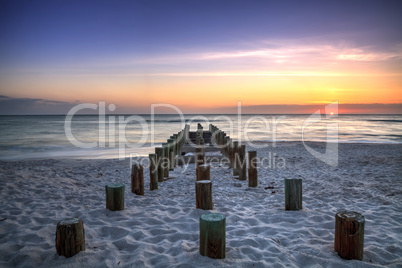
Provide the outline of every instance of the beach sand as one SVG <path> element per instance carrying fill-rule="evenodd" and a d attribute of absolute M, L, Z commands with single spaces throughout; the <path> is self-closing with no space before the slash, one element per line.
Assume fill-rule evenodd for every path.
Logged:
<path fill-rule="evenodd" d="M 210 259 L 199 254 L 199 216 L 210 211 L 195 209 L 195 166 L 177 167 L 170 174 L 173 178 L 159 184 L 159 190 L 149 191 L 149 169 L 144 170 L 145 196 L 138 196 L 130 192 L 130 160 L 89 160 L 67 159 L 30 160 L 13 162 L 0 162 L 0 267 L 144 267 L 331 267 L 402 267 L 402 144 L 339 144 L 339 166 L 332 167 L 313 157 L 300 142 L 284 142 L 258 150 L 258 158 L 271 157 L 271 168 L 258 168 L 258 187 L 249 189 L 247 181 L 239 181 L 233 178 L 231 170 L 216 163 L 212 163 L 211 174 L 213 193 L 214 211 L 226 215 L 226 259 Z M 363 261 L 341 259 L 334 250 L 335 213 L 342 209 L 357 211 L 366 217 Z M 57 222 L 69 217 L 78 217 L 84 221 L 86 250 L 70 258 L 56 255 L 55 236 Z M 299 211 L 284 211 L 284 180 L 289 177 L 303 178 L 303 209 Z M 125 210 L 112 212 L 105 208 L 105 185 L 112 182 L 121 182 L 125 184 Z M 324 150 L 324 143 L 308 143 L 315 148 Z M 274 160 L 276 165 L 283 160 L 285 165 L 274 166 Z"/>

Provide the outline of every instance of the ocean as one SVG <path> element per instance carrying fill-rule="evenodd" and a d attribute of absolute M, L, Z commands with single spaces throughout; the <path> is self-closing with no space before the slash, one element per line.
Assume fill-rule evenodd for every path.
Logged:
<path fill-rule="evenodd" d="M 233 138 L 248 142 L 263 141 L 275 142 L 288 141 L 311 141 L 353 143 L 402 143 L 402 115 L 346 115 L 314 117 L 310 115 L 238 115 L 234 114 L 226 115 L 209 114 L 199 115 L 182 115 L 107 115 L 103 117 L 96 115 L 75 115 L 71 121 L 66 121 L 66 115 L 0 116 L 0 160 L 15 160 L 45 158 L 82 158 L 86 159 L 101 158 L 117 158 L 123 154 L 127 157 L 132 156 L 145 156 L 154 151 L 154 147 L 159 146 L 172 135 L 183 129 L 186 123 L 190 124 L 190 130 L 195 131 L 199 122 L 207 130 L 210 123 L 214 124 Z"/>

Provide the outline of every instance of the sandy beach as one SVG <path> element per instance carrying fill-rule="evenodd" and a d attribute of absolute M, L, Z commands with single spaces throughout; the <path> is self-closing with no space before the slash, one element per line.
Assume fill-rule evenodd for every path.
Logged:
<path fill-rule="evenodd" d="M 284 142 L 258 150 L 258 158 L 284 159 L 284 166 L 258 169 L 258 187 L 249 189 L 247 181 L 239 181 L 233 178 L 231 169 L 212 162 L 211 175 L 213 191 L 214 211 L 226 215 L 226 258 L 218 260 L 199 255 L 199 216 L 210 211 L 195 209 L 195 166 L 178 167 L 169 175 L 173 178 L 159 184 L 159 190 L 149 191 L 149 169 L 144 170 L 145 196 L 138 196 L 130 192 L 130 160 L 101 160 L 53 159 L 0 162 L 0 267 L 222 267 L 402 267 L 402 144 L 339 144 L 339 166 L 331 167 L 312 156 L 300 142 Z M 363 261 L 341 259 L 334 250 L 335 213 L 341 209 L 357 211 L 366 217 Z M 79 217 L 84 223 L 86 243 L 86 250 L 70 258 L 56 255 L 55 236 L 57 222 L 69 217 Z M 303 178 L 303 209 L 299 211 L 284 211 L 284 179 L 291 177 Z M 105 185 L 112 182 L 121 182 L 125 184 L 125 210 L 112 212 L 105 208 Z M 311 147 L 324 149 L 324 145 L 320 143 L 308 143 Z"/>

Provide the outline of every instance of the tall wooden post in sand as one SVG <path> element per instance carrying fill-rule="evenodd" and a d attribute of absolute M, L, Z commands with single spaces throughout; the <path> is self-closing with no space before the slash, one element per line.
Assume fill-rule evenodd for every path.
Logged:
<path fill-rule="evenodd" d="M 106 196 L 106 208 L 112 211 L 123 210 L 124 210 L 124 197 L 125 185 L 121 183 L 112 183 L 105 186 Z"/>
<path fill-rule="evenodd" d="M 197 146 L 195 149 L 195 155 L 196 173 L 196 178 L 199 178 L 199 174 L 198 176 L 199 170 L 199 166 L 205 164 L 205 151 L 204 146 Z"/>
<path fill-rule="evenodd" d="M 356 212 L 343 210 L 336 213 L 335 218 L 335 244 L 334 246 L 335 250 L 341 258 L 348 259 L 348 260 L 352 259 L 363 260 L 364 236 L 364 230 L 365 220 L 364 216 Z"/>
<path fill-rule="evenodd" d="M 209 180 L 201 180 L 195 182 L 196 198 L 196 208 L 198 208 L 206 210 L 212 210 L 213 208 L 212 195 L 212 182 Z"/>
<path fill-rule="evenodd" d="M 174 139 L 168 139 L 169 155 L 169 171 L 173 171 L 174 169 L 175 163 L 174 146 Z"/>
<path fill-rule="evenodd" d="M 248 154 L 248 178 L 249 182 L 248 186 L 251 187 L 257 187 L 258 185 L 257 166 L 257 152 L 255 151 L 249 151 Z"/>
<path fill-rule="evenodd" d="M 224 139 L 224 143 L 222 149 L 222 153 L 225 157 L 229 157 L 228 150 L 229 152 L 229 144 L 230 138 L 227 136 L 225 136 Z"/>
<path fill-rule="evenodd" d="M 139 164 L 134 164 L 133 166 L 132 164 L 131 179 L 131 192 L 136 194 L 139 195 L 144 195 L 144 181 L 143 170 L 143 166 Z"/>
<path fill-rule="evenodd" d="M 199 225 L 200 233 L 200 255 L 211 257 L 209 258 L 221 259 L 225 258 L 226 246 L 226 218 L 223 214 L 217 213 L 208 213 L 200 216 L 200 221 Z"/>
<path fill-rule="evenodd" d="M 55 244 L 58 255 L 62 255 L 68 258 L 73 256 L 81 251 L 85 251 L 85 233 L 83 223 L 83 221 L 77 218 L 70 218 L 58 222 L 57 226 Z"/>
<path fill-rule="evenodd" d="M 210 180 L 210 165 L 206 164 L 202 164 L 204 165 L 199 165 L 197 175 L 197 181 L 204 180 Z"/>
<path fill-rule="evenodd" d="M 224 143 L 224 138 L 226 134 L 222 131 L 220 131 L 219 134 L 219 142 L 221 150 L 221 153 L 223 153 L 222 150 Z"/>
<path fill-rule="evenodd" d="M 149 160 L 150 166 L 149 164 L 150 178 L 150 190 L 157 190 L 158 188 L 158 171 L 156 159 L 156 154 L 149 154 Z"/>
<path fill-rule="evenodd" d="M 176 160 L 175 156 L 178 155 L 178 136 L 177 134 L 173 134 L 171 137 L 172 140 L 173 138 L 173 146 L 174 152 L 173 161 L 173 165 L 174 167 L 178 166 L 176 164 Z"/>
<path fill-rule="evenodd" d="M 183 143 L 185 143 L 189 141 L 189 135 L 190 125 L 186 124 L 184 130 L 184 139 Z"/>
<path fill-rule="evenodd" d="M 285 210 L 298 210 L 302 209 L 302 179 L 284 179 L 285 189 Z"/>
<path fill-rule="evenodd" d="M 240 170 L 239 171 L 240 163 L 240 159 L 238 154 L 239 152 L 239 143 L 238 141 L 234 141 L 233 144 L 233 152 L 232 150 L 233 158 L 233 176 L 239 176 Z"/>
<path fill-rule="evenodd" d="M 228 154 L 229 164 L 229 168 L 233 168 L 234 164 L 233 166 L 233 141 L 230 137 L 229 139 L 228 146 Z"/>
<path fill-rule="evenodd" d="M 158 182 L 163 182 L 164 180 L 164 173 L 163 164 L 164 148 L 162 147 L 156 147 L 155 150 L 155 154 L 157 155 L 156 162 L 157 160 L 158 178 Z"/>
<path fill-rule="evenodd" d="M 239 162 L 240 166 L 238 167 L 239 173 L 239 180 L 247 180 L 247 171 L 246 154 L 246 147 L 245 145 L 241 145 L 239 148 L 238 153 Z"/>
<path fill-rule="evenodd" d="M 164 176 L 165 178 L 169 177 L 169 170 L 170 166 L 169 161 L 169 147 L 167 143 L 162 143 L 162 147 L 164 148 L 163 152 L 164 154 L 162 163 L 164 172 Z"/>

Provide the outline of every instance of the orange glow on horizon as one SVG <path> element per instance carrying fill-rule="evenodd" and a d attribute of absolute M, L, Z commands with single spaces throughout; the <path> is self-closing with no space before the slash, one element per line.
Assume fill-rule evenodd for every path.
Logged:
<path fill-rule="evenodd" d="M 101 101 L 115 104 L 118 111 L 120 107 L 128 109 L 141 107 L 149 112 L 151 104 L 160 103 L 170 104 L 190 110 L 203 110 L 208 112 L 220 107 L 234 107 L 240 100 L 243 106 L 264 105 L 324 105 L 338 100 L 341 104 L 367 104 L 378 103 L 387 104 L 402 103 L 402 76 L 308 76 L 195 76 L 156 76 L 133 77 L 127 76 L 122 77 L 108 76 L 101 77 L 95 76 L 82 76 L 77 78 L 62 76 L 43 77 L 39 76 L 21 80 L 7 81 L 5 90 L 1 94 L 12 97 L 46 99 L 69 102 L 94 103 Z M 29 94 L 26 93 L 25 88 L 30 88 Z M 341 113 L 350 113 L 347 109 Z M 368 111 L 362 109 L 362 113 Z"/>

